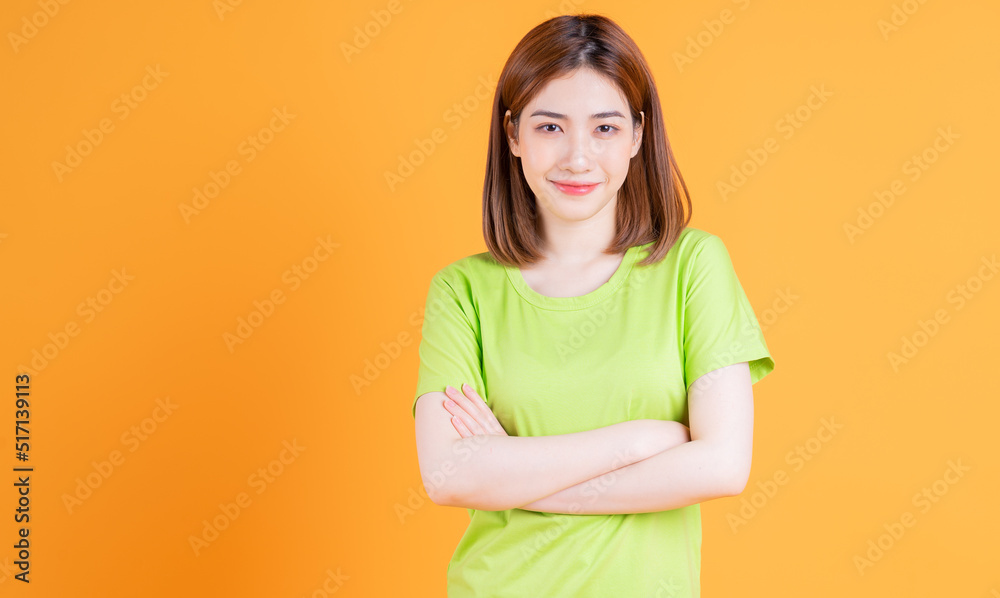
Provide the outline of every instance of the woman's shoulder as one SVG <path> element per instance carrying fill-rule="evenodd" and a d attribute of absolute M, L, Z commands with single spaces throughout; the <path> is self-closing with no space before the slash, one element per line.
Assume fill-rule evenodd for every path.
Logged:
<path fill-rule="evenodd" d="M 715 237 L 718 238 L 714 234 L 703 229 L 689 226 L 682 230 L 677 242 L 679 246 L 682 242 L 684 247 L 695 248 L 707 239 Z"/>
<path fill-rule="evenodd" d="M 449 283 L 454 286 L 472 286 L 476 283 L 506 274 L 504 266 L 495 259 L 490 252 L 486 251 L 459 258 L 438 269 L 433 276 L 433 278 Z"/>
<path fill-rule="evenodd" d="M 721 237 L 706 230 L 688 227 L 682 233 L 675 245 L 670 251 L 679 265 L 683 265 L 686 271 L 691 272 L 692 268 L 700 270 L 732 267 L 732 259 L 727 245 Z"/>
<path fill-rule="evenodd" d="M 711 240 L 721 241 L 717 236 L 705 230 L 694 227 L 688 226 L 683 229 L 670 247 L 665 257 L 670 259 L 661 260 L 666 263 L 675 263 L 684 262 L 690 259 L 699 252 L 701 247 L 707 242 L 712 242 Z M 639 258 L 644 258 L 646 253 L 653 245 L 653 241 L 642 246 L 643 255 Z"/>

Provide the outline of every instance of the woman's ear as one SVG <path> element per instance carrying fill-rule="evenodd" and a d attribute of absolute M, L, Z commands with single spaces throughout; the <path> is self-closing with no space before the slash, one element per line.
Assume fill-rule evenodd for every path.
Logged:
<path fill-rule="evenodd" d="M 641 147 L 641 144 L 644 127 L 644 112 L 640 111 L 641 121 L 635 129 L 634 133 L 634 137 L 631 154 L 631 157 L 635 157 Z"/>
<path fill-rule="evenodd" d="M 504 129 L 508 139 L 508 143 L 511 149 L 511 153 L 512 153 L 519 158 L 519 145 L 517 139 L 517 132 L 511 119 L 511 112 L 508 108 L 504 116 Z"/>

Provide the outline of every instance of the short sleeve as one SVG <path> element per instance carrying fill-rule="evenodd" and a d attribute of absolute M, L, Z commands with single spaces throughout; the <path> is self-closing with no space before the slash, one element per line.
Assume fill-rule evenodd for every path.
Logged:
<path fill-rule="evenodd" d="M 688 275 L 685 287 L 683 326 L 684 368 L 686 386 L 688 390 L 696 379 L 713 370 L 740 362 L 748 362 L 752 383 L 756 383 L 774 369 L 774 363 L 751 305 L 739 281 L 725 245 L 718 236 L 709 235 L 697 244 L 687 269 Z"/>
<path fill-rule="evenodd" d="M 444 391 L 449 384 L 457 389 L 465 382 L 486 398 L 482 370 L 482 351 L 478 312 L 472 295 L 471 280 L 450 268 L 444 268 L 433 276 L 426 298 L 421 340 L 418 348 L 419 364 L 416 391 L 411 409 L 414 418 L 417 399 L 423 394 L 434 391 Z"/>

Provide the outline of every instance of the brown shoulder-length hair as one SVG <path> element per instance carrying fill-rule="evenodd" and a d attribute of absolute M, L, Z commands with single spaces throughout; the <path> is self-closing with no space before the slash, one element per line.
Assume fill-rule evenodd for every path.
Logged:
<path fill-rule="evenodd" d="M 536 26 L 521 39 L 508 59 L 499 78 L 493 104 L 483 196 L 483 231 L 488 250 L 496 260 L 504 264 L 519 267 L 536 262 L 542 257 L 536 201 L 523 175 L 519 160 L 510 150 L 504 124 L 505 113 L 509 108 L 516 131 L 522 110 L 549 80 L 567 75 L 580 68 L 590 68 L 616 83 L 628 103 L 634 127 L 644 119 L 644 130 L 640 150 L 631 160 L 625 180 L 618 194 L 616 210 L 616 232 L 613 243 L 603 251 L 608 254 L 621 253 L 630 247 L 656 241 L 641 265 L 655 263 L 663 258 L 690 221 L 692 207 L 689 193 L 678 168 L 665 131 L 660 102 L 652 74 L 640 50 L 628 34 L 610 18 L 597 14 L 560 15 Z M 685 215 L 681 192 L 688 208 Z"/>

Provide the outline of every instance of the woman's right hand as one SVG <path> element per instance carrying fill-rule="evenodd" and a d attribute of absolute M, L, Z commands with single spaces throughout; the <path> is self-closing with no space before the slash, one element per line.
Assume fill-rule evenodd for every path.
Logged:
<path fill-rule="evenodd" d="M 469 384 L 462 384 L 463 393 L 450 386 L 446 387 L 445 393 L 448 398 L 443 403 L 443 407 L 453 416 L 451 422 L 462 438 L 480 435 L 500 435 L 507 436 L 507 434 L 486 402 Z"/>

